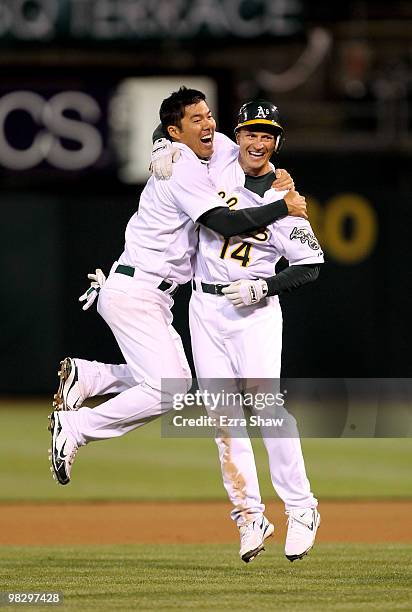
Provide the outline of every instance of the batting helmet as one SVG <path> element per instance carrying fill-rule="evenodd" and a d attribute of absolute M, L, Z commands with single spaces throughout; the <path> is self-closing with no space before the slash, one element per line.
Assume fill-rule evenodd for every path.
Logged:
<path fill-rule="evenodd" d="M 278 153 L 284 142 L 284 132 L 283 128 L 279 122 L 279 112 L 277 107 L 269 101 L 257 99 L 244 104 L 240 109 L 238 115 L 238 123 L 235 129 L 235 134 L 243 127 L 257 131 L 264 131 L 273 134 L 276 138 L 276 142 L 275 151 Z"/>

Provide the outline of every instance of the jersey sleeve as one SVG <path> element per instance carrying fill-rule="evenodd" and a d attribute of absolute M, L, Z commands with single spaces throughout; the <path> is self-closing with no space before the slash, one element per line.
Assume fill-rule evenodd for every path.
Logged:
<path fill-rule="evenodd" d="M 220 132 L 215 132 L 214 137 L 214 147 L 215 151 L 214 156 L 221 151 L 225 153 L 225 155 L 232 154 L 238 155 L 239 151 L 239 147 L 236 142 L 232 140 L 224 134 Z"/>
<path fill-rule="evenodd" d="M 280 191 L 273 188 L 271 188 L 265 192 L 262 201 L 266 204 L 268 203 L 277 201 L 284 198 L 284 196 L 289 192 L 287 191 Z"/>
<path fill-rule="evenodd" d="M 280 255 L 282 255 L 289 261 L 289 265 L 320 264 L 324 262 L 324 254 L 309 222 L 303 218 L 288 216 L 278 221 L 271 226 L 273 232 L 272 237 L 273 243 Z"/>
<path fill-rule="evenodd" d="M 195 222 L 206 212 L 217 207 L 228 207 L 224 200 L 219 196 L 215 187 L 207 172 L 207 166 L 201 163 L 195 158 L 187 155 L 183 152 L 180 159 L 174 166 L 172 177 L 167 181 L 159 181 L 161 190 L 162 188 L 174 202 L 177 207 L 181 210 Z"/>

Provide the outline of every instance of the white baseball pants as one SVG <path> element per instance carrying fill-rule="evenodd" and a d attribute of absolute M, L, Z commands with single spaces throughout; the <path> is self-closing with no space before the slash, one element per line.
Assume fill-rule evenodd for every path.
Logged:
<path fill-rule="evenodd" d="M 280 378 L 282 337 L 282 315 L 278 297 L 265 299 L 254 306 L 236 309 L 226 297 L 193 291 L 189 307 L 191 339 L 196 372 L 199 380 L 206 379 L 258 379 L 259 391 L 268 392 Z M 225 435 L 216 438 L 221 466 L 224 485 L 234 507 L 231 517 L 240 525 L 263 513 L 265 508 L 261 500 L 258 479 L 252 445 L 249 437 L 232 437 Z M 311 492 L 306 473 L 299 436 L 296 428 L 294 437 L 274 437 L 262 429 L 261 433 L 268 455 L 272 484 L 288 510 L 293 507 L 314 507 L 318 502 Z M 237 414 L 243 414 L 240 406 Z"/>
<path fill-rule="evenodd" d="M 124 356 L 127 366 L 105 366 L 96 362 L 82 361 L 81 367 L 93 389 L 89 396 L 99 393 L 120 392 L 117 396 L 92 409 L 85 406 L 74 412 L 62 412 L 61 417 L 63 424 L 72 434 L 80 446 L 92 441 L 106 439 L 123 435 L 171 409 L 172 393 L 184 393 L 191 387 L 191 374 L 180 337 L 172 325 L 172 298 L 154 285 L 155 279 L 151 283 L 121 274 L 112 272 L 109 276 L 99 295 L 98 310 L 111 329 Z M 161 387 L 162 378 L 175 379 L 175 387 L 165 394 Z"/>

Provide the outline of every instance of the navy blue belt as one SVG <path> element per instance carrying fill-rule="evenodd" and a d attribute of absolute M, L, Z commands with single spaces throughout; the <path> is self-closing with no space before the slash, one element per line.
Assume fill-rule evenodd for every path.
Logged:
<path fill-rule="evenodd" d="M 176 293 L 179 287 L 178 285 L 172 290 L 173 285 L 170 281 L 162 280 L 160 284 L 156 287 L 160 290 L 167 293 L 172 296 Z M 135 268 L 130 266 L 120 264 L 116 267 L 115 272 L 122 274 L 132 277 L 134 277 L 135 272 Z"/>
<path fill-rule="evenodd" d="M 214 284 L 204 283 L 202 280 L 199 285 L 199 283 L 197 283 L 194 278 L 192 281 L 192 286 L 194 290 L 200 291 L 211 294 L 216 295 L 224 295 L 222 289 L 229 286 L 229 284 Z"/>

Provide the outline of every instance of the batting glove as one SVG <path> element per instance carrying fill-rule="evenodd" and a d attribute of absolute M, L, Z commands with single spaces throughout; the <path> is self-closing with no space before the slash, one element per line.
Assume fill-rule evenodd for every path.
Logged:
<path fill-rule="evenodd" d="M 237 308 L 258 303 L 261 299 L 267 295 L 268 289 L 266 281 L 260 279 L 252 280 L 243 279 L 232 283 L 227 287 L 223 288 L 222 291 L 233 304 Z"/>
<path fill-rule="evenodd" d="M 89 289 L 85 293 L 79 297 L 79 301 L 82 302 L 84 301 L 86 303 L 81 307 L 85 311 L 91 307 L 99 293 L 101 288 L 104 284 L 106 280 L 106 276 L 104 274 L 101 269 L 96 269 L 95 274 L 88 274 L 88 277 L 91 281 Z"/>
<path fill-rule="evenodd" d="M 168 180 L 172 175 L 172 163 L 177 162 L 180 156 L 180 150 L 172 145 L 174 144 L 165 138 L 160 138 L 154 142 L 151 154 L 151 164 L 150 168 L 156 179 L 161 180 Z"/>

